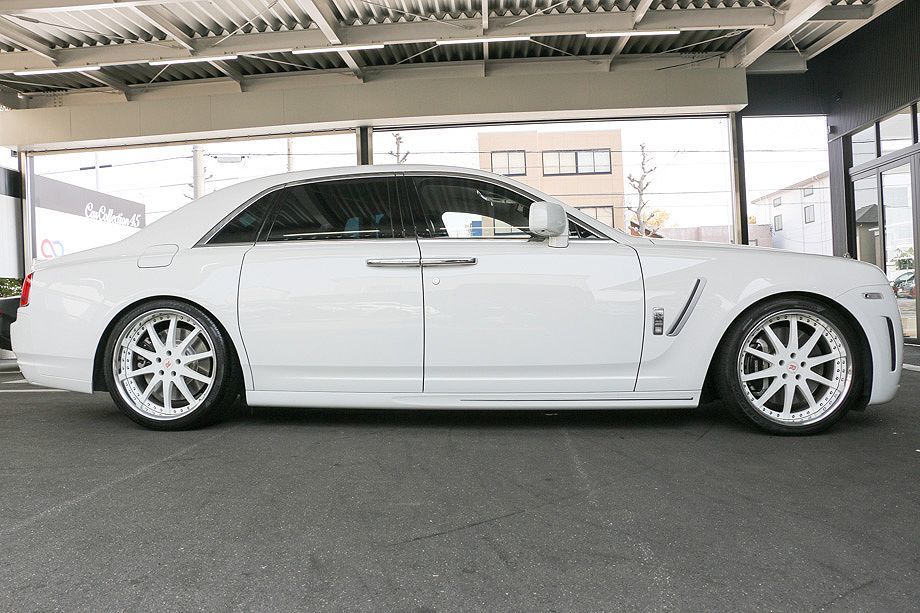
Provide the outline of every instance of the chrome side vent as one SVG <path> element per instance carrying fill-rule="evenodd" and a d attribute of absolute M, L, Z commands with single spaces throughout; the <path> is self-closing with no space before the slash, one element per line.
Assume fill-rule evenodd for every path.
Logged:
<path fill-rule="evenodd" d="M 680 333 L 693 311 L 699 299 L 706 284 L 706 279 L 698 278 L 695 282 L 688 298 L 680 313 L 666 334 L 669 336 L 675 336 Z"/>

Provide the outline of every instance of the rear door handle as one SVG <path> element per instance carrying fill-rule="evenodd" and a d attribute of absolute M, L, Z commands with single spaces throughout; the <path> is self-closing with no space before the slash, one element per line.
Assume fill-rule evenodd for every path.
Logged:
<path fill-rule="evenodd" d="M 419 258 L 380 258 L 376 259 L 367 259 L 366 262 L 367 266 L 374 267 L 420 267 L 421 263 Z"/>
<path fill-rule="evenodd" d="M 421 266 L 465 266 L 474 265 L 478 262 L 476 257 L 449 257 L 445 258 L 421 258 Z"/>

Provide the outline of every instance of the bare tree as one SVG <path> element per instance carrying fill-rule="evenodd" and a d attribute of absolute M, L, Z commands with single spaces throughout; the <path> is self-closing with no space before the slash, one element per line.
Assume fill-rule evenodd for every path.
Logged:
<path fill-rule="evenodd" d="M 656 169 L 654 161 L 648 153 L 646 143 L 641 143 L 640 148 L 641 159 L 640 164 L 640 173 L 638 177 L 630 173 L 627 177 L 628 182 L 637 195 L 635 206 L 627 206 L 626 208 L 635 215 L 640 236 L 646 236 L 647 230 L 650 226 L 652 231 L 656 230 L 667 218 L 663 211 L 652 210 L 646 196 L 651 182 L 651 175 Z"/>
<path fill-rule="evenodd" d="M 404 153 L 402 152 L 403 138 L 400 132 L 394 132 L 393 135 L 394 139 L 395 149 L 388 152 L 388 154 L 394 157 L 397 164 L 404 164 L 410 153 L 407 151 Z"/>

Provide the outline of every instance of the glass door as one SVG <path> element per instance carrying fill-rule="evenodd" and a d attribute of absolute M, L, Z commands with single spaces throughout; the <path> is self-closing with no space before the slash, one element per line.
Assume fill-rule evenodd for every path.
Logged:
<path fill-rule="evenodd" d="M 858 174 L 852 180 L 853 194 L 856 256 L 860 260 L 875 264 L 885 272 L 897 300 L 905 338 L 918 339 L 918 300 L 917 281 L 918 263 L 915 255 L 920 234 L 920 209 L 917 202 L 920 189 L 920 155 L 915 154 Z"/>
<path fill-rule="evenodd" d="M 905 336 L 917 338 L 917 296 L 915 242 L 915 215 L 914 196 L 912 186 L 912 163 L 905 163 L 881 172 L 883 215 L 884 220 L 885 270 L 897 299 Z"/>

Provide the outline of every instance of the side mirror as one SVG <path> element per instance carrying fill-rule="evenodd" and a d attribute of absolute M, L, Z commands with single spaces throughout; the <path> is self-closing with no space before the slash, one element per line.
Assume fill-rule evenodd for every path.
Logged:
<path fill-rule="evenodd" d="M 563 248 L 568 246 L 569 231 L 567 214 L 562 206 L 558 204 L 544 201 L 531 203 L 529 215 L 529 232 L 535 236 L 548 239 L 547 243 L 550 247 Z"/>

